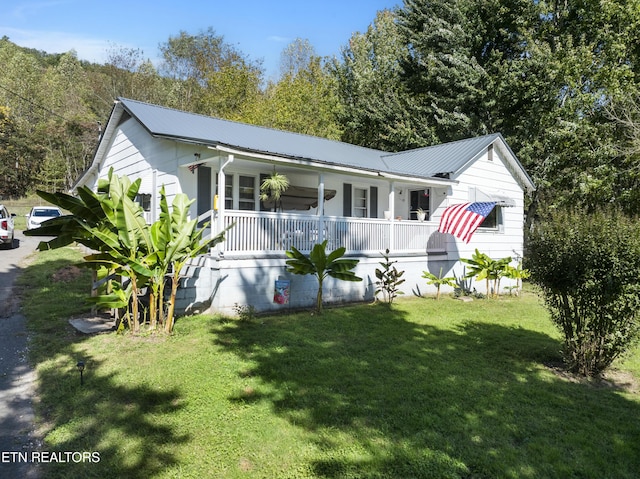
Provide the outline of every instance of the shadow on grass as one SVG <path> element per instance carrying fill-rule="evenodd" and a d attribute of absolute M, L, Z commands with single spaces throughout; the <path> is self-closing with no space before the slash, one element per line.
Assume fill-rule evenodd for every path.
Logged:
<path fill-rule="evenodd" d="M 100 363 L 90 358 L 84 358 L 87 365 L 84 385 L 80 385 L 79 373 L 72 368 L 63 369 L 59 371 L 48 370 L 38 375 L 41 383 L 40 396 L 44 404 L 55 405 L 45 415 L 55 418 L 54 431 L 48 438 L 47 452 L 73 451 L 98 453 L 100 461 L 90 460 L 76 463 L 72 461 L 59 464 L 51 463 L 47 465 L 47 477 L 64 477 L 70 474 L 74 477 L 108 477 L 147 478 L 177 463 L 171 451 L 173 446 L 187 441 L 189 437 L 177 436 L 170 427 L 162 424 L 162 417 L 180 410 L 180 394 L 176 391 L 158 391 L 143 385 L 124 386 L 115 384 L 114 374 L 106 375 L 92 374 L 100 369 Z"/>
<path fill-rule="evenodd" d="M 317 477 L 334 478 L 444 478 L 635 477 L 640 469 L 640 406 L 613 389 L 562 380 L 546 369 L 544 363 L 558 360 L 559 343 L 543 333 L 481 321 L 461 321 L 449 329 L 411 322 L 406 313 L 381 307 L 332 309 L 319 317 L 306 314 L 268 318 L 263 325 L 256 322 L 232 322 L 217 330 L 218 344 L 257 365 L 242 375 L 259 377 L 276 392 L 252 391 L 250 398 L 234 397 L 236 401 L 269 401 L 277 414 L 309 432 L 315 448 L 309 464 Z"/>
<path fill-rule="evenodd" d="M 101 361 L 82 353 L 82 344 L 88 337 L 77 333 L 68 323 L 69 315 L 87 311 L 89 307 L 85 301 L 88 291 L 87 271 L 59 282 L 51 281 L 51 272 L 69 265 L 68 260 L 55 260 L 26 268 L 21 281 L 29 281 L 29 288 L 22 293 L 23 308 L 30 311 L 28 323 L 32 338 L 31 359 L 38 367 L 38 394 L 40 401 L 36 409 L 48 432 L 42 449 L 49 459 L 42 465 L 44 477 L 149 478 L 177 463 L 172 450 L 174 446 L 187 441 L 189 437 L 177 435 L 165 422 L 167 417 L 181 408 L 182 395 L 176 390 L 156 390 L 144 384 L 134 383 L 127 384 L 120 376 L 126 372 L 103 373 Z M 80 385 L 80 376 L 75 364 L 80 358 L 85 362 L 84 385 Z M 80 460 L 80 455 L 66 457 L 65 452 L 95 454 Z M 140 368 L 144 368 L 145 358 L 140 358 Z"/>

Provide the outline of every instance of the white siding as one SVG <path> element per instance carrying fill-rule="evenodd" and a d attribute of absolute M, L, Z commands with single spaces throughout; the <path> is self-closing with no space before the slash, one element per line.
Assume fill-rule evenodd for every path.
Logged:
<path fill-rule="evenodd" d="M 499 194 L 515 200 L 515 207 L 502 207 L 503 225 L 498 231 L 479 228 L 475 233 L 468 244 L 450 235 L 448 245 L 449 259 L 454 260 L 458 258 L 470 258 L 476 248 L 480 251 L 495 259 L 511 256 L 515 262 L 515 257 L 523 254 L 524 194 L 523 190 L 511 174 L 499 152 L 496 148 L 493 155 L 493 161 L 489 161 L 486 153 L 466 168 L 456 179 L 459 183 L 451 188 L 451 193 L 442 204 L 434 219 L 439 220 L 444 210 L 447 206 L 470 201 L 470 192 L 471 188 L 477 188 L 487 193 Z"/>

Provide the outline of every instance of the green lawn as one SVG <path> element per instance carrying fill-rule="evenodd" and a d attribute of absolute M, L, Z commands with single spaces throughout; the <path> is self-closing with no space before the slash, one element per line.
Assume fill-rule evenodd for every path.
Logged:
<path fill-rule="evenodd" d="M 321 317 L 308 312 L 241 321 L 202 315 L 178 320 L 173 337 L 103 335 L 90 337 L 77 336 L 66 322 L 69 315 L 82 310 L 81 298 L 88 290 L 87 277 L 65 282 L 51 282 L 50 274 L 78 254 L 69 251 L 42 253 L 23 275 L 23 307 L 35 336 L 31 353 L 39 375 L 40 400 L 38 411 L 47 432 L 44 450 L 99 452 L 100 462 L 51 464 L 46 477 L 153 478 L 636 478 L 640 469 L 640 395 L 620 388 L 570 379 L 547 367 L 559 363 L 560 341 L 536 295 L 464 303 L 448 298 L 403 298 L 390 310 L 382 306 L 360 305 L 327 309 Z M 639 352 L 617 367 L 640 377 Z M 85 384 L 81 387 L 75 366 L 79 359 L 86 361 Z"/>

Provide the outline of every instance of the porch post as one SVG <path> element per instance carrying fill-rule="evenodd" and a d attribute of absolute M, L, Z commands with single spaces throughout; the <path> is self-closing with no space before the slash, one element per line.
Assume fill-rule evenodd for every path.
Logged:
<path fill-rule="evenodd" d="M 324 239 L 324 195 L 325 197 L 324 191 L 325 187 L 324 180 L 324 174 L 320 172 L 319 176 L 318 189 L 318 207 L 317 211 L 318 217 L 318 241 L 321 243 Z"/>
<path fill-rule="evenodd" d="M 389 248 L 390 252 L 393 252 L 395 246 L 394 237 L 395 210 L 395 184 L 392 180 L 389 184 L 389 191 L 388 204 L 391 217 L 389 223 Z"/>
<path fill-rule="evenodd" d="M 224 170 L 224 168 L 234 160 L 233 154 L 229 154 L 226 160 L 223 158 L 220 159 L 220 163 L 217 181 L 218 194 L 217 211 L 217 228 L 219 234 L 225 227 L 225 203 L 226 181 L 226 176 Z M 222 255 L 224 252 L 224 242 L 217 244 L 218 253 Z"/>

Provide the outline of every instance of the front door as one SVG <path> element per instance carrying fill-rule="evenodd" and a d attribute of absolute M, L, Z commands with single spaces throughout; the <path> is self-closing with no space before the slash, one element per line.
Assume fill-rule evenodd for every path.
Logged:
<path fill-rule="evenodd" d="M 425 220 L 429 221 L 430 217 L 430 188 L 415 190 L 410 190 L 410 205 L 409 218 L 413 220 L 417 220 L 417 210 L 422 209 L 425 213 Z"/>
<path fill-rule="evenodd" d="M 198 217 L 212 209 L 212 200 L 211 177 L 211 168 L 206 166 L 199 166 L 196 171 L 197 171 L 197 211 Z M 208 221 L 207 219 L 201 223 Z"/>

